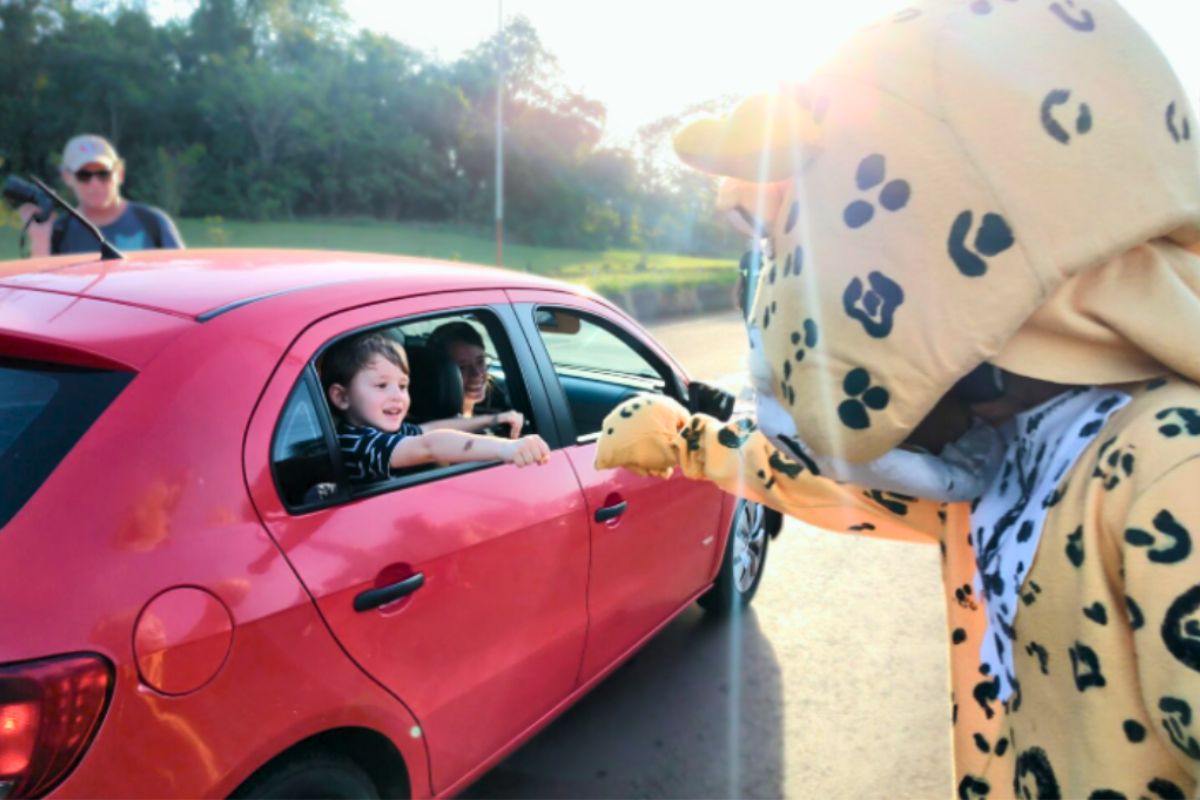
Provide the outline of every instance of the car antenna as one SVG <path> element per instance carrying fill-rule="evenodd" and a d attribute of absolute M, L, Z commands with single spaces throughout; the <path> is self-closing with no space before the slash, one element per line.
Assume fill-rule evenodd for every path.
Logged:
<path fill-rule="evenodd" d="M 96 239 L 100 246 L 101 260 L 117 260 L 125 258 L 124 254 L 104 238 L 97 226 L 72 207 L 38 177 L 30 175 L 30 180 L 46 193 L 55 203 L 60 208 L 65 211 L 78 222 Z"/>

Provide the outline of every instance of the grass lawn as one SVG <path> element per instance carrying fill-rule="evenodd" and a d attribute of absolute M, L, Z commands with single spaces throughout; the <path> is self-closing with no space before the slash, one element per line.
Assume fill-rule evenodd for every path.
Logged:
<path fill-rule="evenodd" d="M 488 234 L 434 224 L 332 221 L 274 222 L 261 223 L 208 219 L 180 219 L 180 232 L 190 247 L 278 247 L 358 251 L 423 256 L 493 265 L 495 258 L 495 244 Z M 648 285 L 696 286 L 706 284 L 730 285 L 736 280 L 735 258 L 704 258 L 629 250 L 590 251 L 511 244 L 505 244 L 504 261 L 507 267 L 572 281 L 608 293 Z M 0 261 L 18 257 L 17 243 L 19 234 L 12 216 L 0 219 Z"/>

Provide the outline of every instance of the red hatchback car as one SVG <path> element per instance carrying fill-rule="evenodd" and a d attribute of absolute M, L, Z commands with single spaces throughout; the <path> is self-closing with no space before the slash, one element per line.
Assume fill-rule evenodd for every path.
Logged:
<path fill-rule="evenodd" d="M 696 599 L 717 610 L 749 602 L 761 577 L 770 525 L 761 509 L 679 476 L 666 481 L 592 467 L 601 420 L 619 401 L 638 391 L 687 398 L 686 374 L 636 323 L 604 300 L 569 286 L 505 271 L 378 256 L 277 251 L 160 251 L 109 263 L 75 256 L 0 264 L 0 558 L 8 578 L 0 583 L 0 797 L 452 796 L 558 715 Z M 522 469 L 498 463 L 424 467 L 362 489 L 346 482 L 319 373 L 323 350 L 345 335 L 377 328 L 405 343 L 412 367 L 412 421 L 454 415 L 463 403 L 459 367 L 427 341 L 447 321 L 470 324 L 485 342 L 492 408 L 516 409 L 553 450 L 549 465 Z"/>

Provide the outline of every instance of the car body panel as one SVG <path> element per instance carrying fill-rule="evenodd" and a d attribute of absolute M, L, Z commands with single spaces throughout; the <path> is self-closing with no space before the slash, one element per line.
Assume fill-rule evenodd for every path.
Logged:
<path fill-rule="evenodd" d="M 430 746 L 434 789 L 445 787 L 534 722 L 574 689 L 587 628 L 586 604 L 588 533 L 582 497 L 565 455 L 557 450 L 547 465 L 521 470 L 510 465 L 497 465 L 354 500 L 332 508 L 291 516 L 281 504 L 269 470 L 269 449 L 274 426 L 305 364 L 331 339 L 354 330 L 395 319 L 506 302 L 502 292 L 452 292 L 379 304 L 335 315 L 316 324 L 297 340 L 264 396 L 247 436 L 246 467 L 252 494 L 266 524 L 310 590 L 328 623 L 351 657 L 404 700 L 418 718 Z M 399 602 L 361 613 L 353 609 L 354 595 L 387 582 L 388 569 L 399 575 L 423 574 L 424 586 Z"/>
<path fill-rule="evenodd" d="M 376 280 L 403 278 L 404 294 L 522 286 L 562 286 L 551 281 L 512 271 L 428 259 L 357 253 L 275 250 L 231 250 L 162 250 L 141 252 L 121 261 L 56 257 L 22 262 L 24 270 L 0 269 L 0 286 L 77 295 L 159 310 L 193 318 L 251 300 L 339 286 L 362 286 Z"/>
<path fill-rule="evenodd" d="M 267 762 L 308 737 L 344 727 L 376 731 L 398 749 L 417 797 L 454 792 L 551 720 L 712 583 L 731 505 L 682 502 L 679 498 L 708 485 L 672 481 L 654 498 L 647 481 L 591 471 L 588 448 L 563 441 L 558 382 L 508 300 L 577 304 L 628 330 L 683 378 L 682 370 L 630 319 L 583 290 L 515 273 L 382 256 L 271 251 L 140 253 L 117 263 L 73 256 L 0 264 L 0 353 L 137 373 L 0 532 L 0 561 L 12 577 L 0 584 L 0 665 L 85 651 L 105 656 L 116 668 L 110 706 L 88 751 L 51 796 L 225 796 Z M 269 447 L 279 411 L 315 348 L 338 332 L 390 318 L 466 306 L 489 306 L 509 334 L 537 424 L 554 447 L 550 465 L 522 470 L 495 464 L 299 516 L 284 512 L 269 471 Z M 134 642 L 154 641 L 146 604 L 180 587 L 211 593 L 233 622 L 200 628 L 229 640 L 200 643 L 204 650 L 228 649 L 211 678 L 155 675 L 176 694 L 161 693 L 140 680 Z M 428 584 L 402 603 L 358 615 L 352 597 L 399 563 L 425 571 Z M 613 528 L 592 524 L 593 508 L 613 489 L 630 493 L 634 511 Z M 703 525 L 671 537 L 688 512 L 706 513 L 716 534 L 704 565 L 690 554 Z M 183 656 L 166 652 L 153 668 L 170 670 Z"/>
<path fill-rule="evenodd" d="M 723 493 L 710 484 L 687 480 L 679 470 L 669 479 L 639 476 L 627 470 L 597 470 L 594 465 L 596 442 L 572 443 L 564 448 L 582 487 L 588 511 L 592 537 L 588 598 L 589 636 L 580 678 L 585 681 L 605 668 L 651 629 L 675 613 L 698 588 L 710 580 L 724 543 Z M 551 387 L 556 380 L 549 357 L 532 322 L 532 310 L 540 305 L 574 310 L 621 327 L 628 336 L 636 336 L 631 326 L 605 305 L 584 298 L 527 290 L 508 292 L 524 322 L 527 339 L 538 352 L 537 359 L 552 372 L 542 378 Z M 615 520 L 598 522 L 593 518 L 598 509 L 624 501 L 628 509 Z M 677 375 L 681 372 L 646 335 L 635 337 Z"/>

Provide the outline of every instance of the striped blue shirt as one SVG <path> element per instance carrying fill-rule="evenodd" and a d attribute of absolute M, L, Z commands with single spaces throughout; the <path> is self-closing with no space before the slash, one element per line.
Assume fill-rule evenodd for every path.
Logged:
<path fill-rule="evenodd" d="M 408 436 L 423 435 L 423 429 L 417 424 L 403 422 L 398 431 L 390 433 L 371 427 L 353 425 L 341 420 L 337 427 L 339 447 L 348 480 L 353 486 L 387 479 L 393 476 L 390 461 L 392 452 L 399 442 Z"/>

